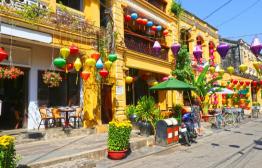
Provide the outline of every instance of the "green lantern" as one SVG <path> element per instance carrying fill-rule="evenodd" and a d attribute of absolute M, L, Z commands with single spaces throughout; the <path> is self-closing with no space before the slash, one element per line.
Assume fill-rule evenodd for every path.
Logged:
<path fill-rule="evenodd" d="M 109 54 L 108 59 L 109 61 L 113 62 L 117 60 L 117 55 L 115 54 Z"/>
<path fill-rule="evenodd" d="M 66 64 L 66 60 L 64 58 L 58 57 L 54 59 L 53 63 L 56 67 L 61 68 L 63 68 Z"/>

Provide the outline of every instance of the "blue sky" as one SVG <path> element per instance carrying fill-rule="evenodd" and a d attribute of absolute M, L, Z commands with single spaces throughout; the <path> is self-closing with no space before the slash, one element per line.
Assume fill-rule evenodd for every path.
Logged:
<path fill-rule="evenodd" d="M 219 34 L 223 37 L 233 37 L 245 35 L 249 34 L 254 34 L 261 33 L 257 35 L 262 42 L 262 0 L 232 0 L 228 5 L 224 7 L 220 10 L 207 19 L 205 20 L 215 27 L 219 29 Z M 220 6 L 227 2 L 229 0 L 176 0 L 182 3 L 183 8 L 196 15 L 202 19 L 204 18 Z M 235 19 L 225 24 L 218 27 L 217 26 L 238 14 L 247 8 L 256 3 L 256 4 L 246 12 L 241 15 Z M 251 36 L 241 37 L 243 39 L 250 44 L 254 37 L 253 35 Z M 229 38 L 232 39 L 239 39 L 240 37 L 236 37 L 238 38 Z"/>

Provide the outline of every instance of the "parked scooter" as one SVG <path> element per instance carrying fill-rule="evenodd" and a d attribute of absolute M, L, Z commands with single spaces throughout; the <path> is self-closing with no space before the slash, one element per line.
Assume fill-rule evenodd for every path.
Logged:
<path fill-rule="evenodd" d="M 192 142 L 195 142 L 195 140 L 197 136 L 197 135 L 194 125 L 194 117 L 192 113 L 187 113 L 182 116 L 182 120 L 180 132 L 181 141 L 189 146 L 190 146 Z"/>

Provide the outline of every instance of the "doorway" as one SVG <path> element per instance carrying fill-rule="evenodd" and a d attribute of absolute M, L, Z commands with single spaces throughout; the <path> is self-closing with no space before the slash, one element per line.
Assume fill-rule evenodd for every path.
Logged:
<path fill-rule="evenodd" d="M 19 67 L 24 73 L 24 75 L 20 76 L 16 79 L 11 80 L 5 79 L 0 79 L 0 100 L 2 101 L 2 105 L 0 119 L 0 130 L 7 130 L 20 128 L 27 127 L 27 118 L 28 96 L 28 81 L 29 69 L 27 68 L 23 68 Z"/>
<path fill-rule="evenodd" d="M 112 106 L 112 85 L 110 85 L 102 84 L 101 87 L 101 114 L 102 124 L 108 124 L 111 120 L 112 122 L 113 117 Z"/>

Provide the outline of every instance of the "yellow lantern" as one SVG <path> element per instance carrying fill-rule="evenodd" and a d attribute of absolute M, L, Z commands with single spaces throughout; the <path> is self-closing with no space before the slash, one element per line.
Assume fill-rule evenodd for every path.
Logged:
<path fill-rule="evenodd" d="M 86 59 L 85 64 L 89 66 L 89 67 L 93 67 L 97 64 L 96 63 L 95 59 L 91 58 L 87 58 L 89 59 Z"/>
<path fill-rule="evenodd" d="M 158 85 L 158 82 L 156 80 L 154 83 L 153 81 L 153 86 Z"/>
<path fill-rule="evenodd" d="M 224 81 L 223 81 L 220 83 L 222 84 L 220 85 L 225 87 L 226 86 L 226 82 Z"/>
<path fill-rule="evenodd" d="M 210 67 L 209 70 L 211 74 L 212 72 L 212 75 L 215 71 L 215 67 Z"/>
<path fill-rule="evenodd" d="M 222 69 L 218 71 L 219 75 L 222 76 L 224 75 L 224 70 Z"/>
<path fill-rule="evenodd" d="M 112 62 L 110 61 L 106 61 L 104 64 L 104 65 L 107 70 L 110 70 L 111 66 L 112 66 Z"/>
<path fill-rule="evenodd" d="M 70 52 L 70 49 L 65 47 L 63 48 L 61 48 L 60 51 L 60 55 L 65 59 L 69 56 Z"/>
<path fill-rule="evenodd" d="M 242 63 L 239 67 L 240 71 L 243 73 L 248 69 L 247 65 L 243 64 Z"/>
<path fill-rule="evenodd" d="M 74 67 L 76 71 L 79 71 L 81 69 L 82 65 L 80 58 L 76 58 L 75 62 L 74 63 Z"/>
<path fill-rule="evenodd" d="M 131 84 L 133 81 L 133 77 L 129 76 L 128 75 L 125 79 L 126 84 Z M 110 60 L 110 62 L 111 62 L 111 61 Z"/>
<path fill-rule="evenodd" d="M 231 76 L 234 72 L 234 67 L 230 66 L 228 68 L 227 66 L 227 71 Z"/>
<path fill-rule="evenodd" d="M 261 63 L 256 61 L 254 62 L 253 63 L 254 68 L 258 71 L 259 69 L 259 67 Z"/>

